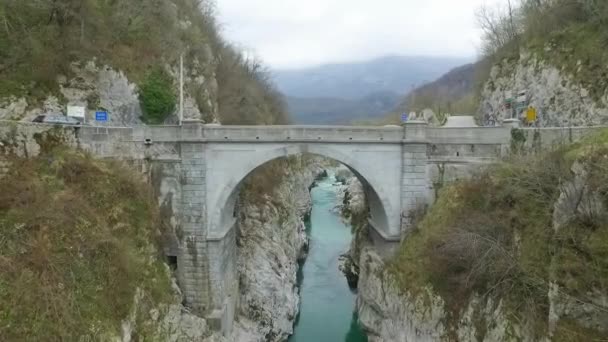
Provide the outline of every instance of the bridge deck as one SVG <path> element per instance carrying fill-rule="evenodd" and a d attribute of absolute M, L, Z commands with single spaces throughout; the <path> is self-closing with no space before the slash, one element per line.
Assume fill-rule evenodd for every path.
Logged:
<path fill-rule="evenodd" d="M 151 142 L 240 142 L 263 143 L 271 142 L 318 143 L 406 143 L 410 142 L 443 145 L 455 144 L 508 145 L 511 139 L 511 127 L 460 127 L 456 128 L 430 127 L 423 123 L 412 123 L 402 126 L 316 126 L 294 125 L 272 126 L 234 126 L 206 125 L 198 123 L 186 123 L 182 126 L 173 125 L 161 126 L 110 127 L 98 126 L 72 126 L 79 130 L 82 136 L 101 139 L 105 136 L 110 136 L 121 141 L 142 142 L 147 140 Z M 532 139 L 532 132 L 538 131 L 542 136 L 544 144 L 559 141 L 574 141 L 593 130 L 606 129 L 598 126 L 592 127 L 521 128 Z M 53 125 L 36 123 L 7 121 L 0 121 L 0 130 L 18 126 L 23 129 L 39 130 Z"/>

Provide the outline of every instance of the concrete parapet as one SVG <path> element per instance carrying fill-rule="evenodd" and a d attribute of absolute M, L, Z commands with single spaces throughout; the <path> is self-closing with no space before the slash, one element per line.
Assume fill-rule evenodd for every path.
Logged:
<path fill-rule="evenodd" d="M 427 139 L 427 132 L 428 124 L 423 121 L 409 121 L 403 124 L 404 136 L 403 140 L 410 142 L 425 142 Z"/>
<path fill-rule="evenodd" d="M 507 128 L 520 128 L 521 126 L 521 122 L 519 119 L 515 118 L 510 118 L 512 119 L 507 119 L 503 120 L 502 125 Z"/>
<path fill-rule="evenodd" d="M 202 129 L 202 135 L 197 138 L 212 142 L 224 142 L 228 143 L 233 142 L 282 142 L 286 143 L 305 142 L 309 143 L 354 142 L 362 142 L 379 143 L 383 142 L 392 143 L 401 141 L 403 138 L 403 130 L 399 127 L 366 127 L 344 126 L 222 126 L 208 127 L 204 126 Z"/>

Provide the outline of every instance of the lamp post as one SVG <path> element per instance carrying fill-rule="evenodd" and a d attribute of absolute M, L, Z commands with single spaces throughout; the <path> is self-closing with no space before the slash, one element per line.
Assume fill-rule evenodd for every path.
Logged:
<path fill-rule="evenodd" d="M 179 113 L 179 123 L 180 127 L 183 123 L 184 105 L 184 83 L 183 72 L 184 74 L 183 67 L 183 58 L 184 56 L 183 51 L 180 55 L 180 86 Z"/>

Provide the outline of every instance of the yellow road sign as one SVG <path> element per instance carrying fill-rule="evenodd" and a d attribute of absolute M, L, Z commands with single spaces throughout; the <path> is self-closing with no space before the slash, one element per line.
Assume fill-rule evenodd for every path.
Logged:
<path fill-rule="evenodd" d="M 526 116 L 526 120 L 529 122 L 535 122 L 537 118 L 537 113 L 535 108 L 533 107 L 531 107 L 527 109 Z"/>

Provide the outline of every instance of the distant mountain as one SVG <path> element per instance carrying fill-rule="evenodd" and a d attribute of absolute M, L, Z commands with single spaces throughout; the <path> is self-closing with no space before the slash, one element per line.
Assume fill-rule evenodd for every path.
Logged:
<path fill-rule="evenodd" d="M 314 98 L 287 97 L 287 102 L 292 121 L 299 124 L 348 124 L 357 121 L 380 118 L 395 108 L 401 99 L 401 95 L 393 92 L 381 92 L 368 95 L 360 99 L 349 99 L 324 97 Z"/>
<path fill-rule="evenodd" d="M 338 64 L 329 64 L 310 68 L 289 70 L 278 70 L 274 72 L 274 77 L 279 89 L 287 96 L 304 97 L 331 97 L 349 99 L 358 99 L 373 93 L 386 92 L 407 93 L 415 85 L 420 85 L 436 79 L 452 68 L 470 62 L 471 59 L 447 57 L 422 57 L 388 56 L 369 61 Z"/>
<path fill-rule="evenodd" d="M 418 57 L 388 56 L 369 61 L 338 64 L 331 64 L 296 70 L 278 70 L 273 73 L 278 88 L 286 97 L 292 121 L 299 124 L 347 124 L 353 121 L 373 119 L 378 118 L 395 109 L 403 96 L 411 90 L 413 86 L 423 84 L 436 79 L 452 68 L 470 62 L 470 59 L 446 57 Z"/>

